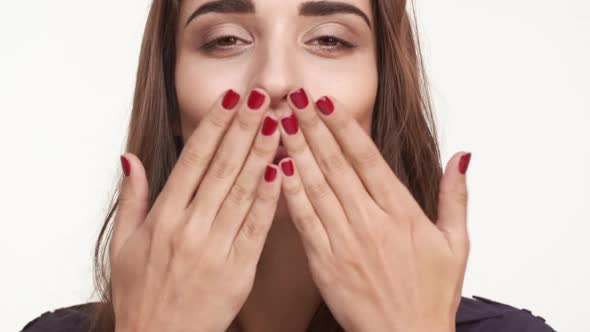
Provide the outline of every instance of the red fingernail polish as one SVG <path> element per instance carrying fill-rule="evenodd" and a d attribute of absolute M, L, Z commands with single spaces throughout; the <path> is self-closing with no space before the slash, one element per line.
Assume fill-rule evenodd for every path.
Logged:
<path fill-rule="evenodd" d="M 262 131 L 263 135 L 268 136 L 272 135 L 275 131 L 278 125 L 278 121 L 270 117 L 271 116 L 266 116 L 264 120 L 263 125 Z"/>
<path fill-rule="evenodd" d="M 289 116 L 281 119 L 281 122 L 283 127 L 287 133 L 287 134 L 292 135 L 296 134 L 298 130 L 298 121 L 295 115 L 293 113 Z"/>
<path fill-rule="evenodd" d="M 334 110 L 334 105 L 330 98 L 327 97 L 327 96 L 323 96 L 325 97 L 320 98 L 316 103 L 317 106 L 322 113 L 326 115 L 330 115 Z"/>
<path fill-rule="evenodd" d="M 281 163 L 281 167 L 284 174 L 288 176 L 292 176 L 294 173 L 294 169 L 292 160 L 288 160 L 288 161 Z"/>
<path fill-rule="evenodd" d="M 461 174 L 465 174 L 468 168 L 470 161 L 471 157 L 471 153 L 465 153 L 460 159 L 459 166 L 459 170 Z"/>
<path fill-rule="evenodd" d="M 267 165 L 264 178 L 266 182 L 273 182 L 277 175 L 277 169 L 269 165 Z"/>
<path fill-rule="evenodd" d="M 228 90 L 224 97 L 222 102 L 222 106 L 227 110 L 230 110 L 234 108 L 237 104 L 240 98 L 240 95 L 231 89 L 229 90 Z"/>
<path fill-rule="evenodd" d="M 125 176 L 129 176 L 131 170 L 130 163 L 127 158 L 122 155 L 120 157 L 121 163 Z"/>
<path fill-rule="evenodd" d="M 260 108 L 264 102 L 265 98 L 265 95 L 255 90 L 253 90 L 250 94 L 248 101 L 248 107 L 251 109 L 256 110 Z"/>
<path fill-rule="evenodd" d="M 294 105 L 299 109 L 303 109 L 308 106 L 309 101 L 307 96 L 303 88 L 300 88 L 300 89 L 294 92 L 290 95 L 290 97 Z"/>

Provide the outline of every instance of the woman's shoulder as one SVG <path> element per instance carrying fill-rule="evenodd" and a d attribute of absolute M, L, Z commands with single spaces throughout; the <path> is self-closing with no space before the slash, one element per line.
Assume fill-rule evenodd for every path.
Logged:
<path fill-rule="evenodd" d="M 556 332 L 553 328 L 546 323 L 544 318 L 534 314 L 526 308 L 519 308 L 479 296 L 473 295 L 472 298 L 462 296 L 456 317 L 456 332 L 465 332 L 495 331 L 512 332 Z M 21 332 L 86 332 L 89 328 L 91 311 L 98 302 L 90 302 L 61 308 L 51 311 L 47 311 L 29 322 L 24 326 Z"/>
<path fill-rule="evenodd" d="M 549 326 L 543 317 L 534 314 L 529 310 L 525 308 L 519 308 L 503 303 L 479 296 L 473 295 L 472 298 L 462 297 L 456 316 L 456 332 L 463 332 L 495 331 L 512 332 L 556 332 L 553 328 Z"/>
<path fill-rule="evenodd" d="M 94 307 L 99 302 L 89 302 L 60 308 L 45 312 L 27 323 L 20 332 L 85 332 L 89 330 L 91 314 Z"/>

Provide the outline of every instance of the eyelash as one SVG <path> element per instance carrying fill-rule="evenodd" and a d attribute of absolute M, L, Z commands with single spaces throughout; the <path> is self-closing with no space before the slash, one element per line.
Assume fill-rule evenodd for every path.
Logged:
<path fill-rule="evenodd" d="M 347 50 L 351 49 L 355 47 L 354 45 L 346 41 L 331 35 L 324 35 L 313 40 L 323 40 L 328 39 L 339 44 L 339 46 L 332 47 L 328 46 L 315 46 L 316 49 L 325 50 L 328 52 L 336 52 L 342 50 Z M 218 50 L 222 51 L 232 49 L 234 45 L 227 47 L 217 47 L 217 42 L 229 39 L 242 40 L 235 36 L 231 35 L 227 35 L 215 39 L 204 44 L 200 47 L 203 51 L 210 52 Z"/>

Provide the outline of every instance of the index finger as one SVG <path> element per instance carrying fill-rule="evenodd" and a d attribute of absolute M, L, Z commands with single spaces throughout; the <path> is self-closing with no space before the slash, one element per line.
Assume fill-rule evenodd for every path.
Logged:
<path fill-rule="evenodd" d="M 343 109 L 343 105 L 332 97 L 324 96 L 316 101 L 316 108 L 325 124 L 336 138 L 340 146 L 361 179 L 373 199 L 384 211 L 393 212 L 394 207 L 417 205 L 412 195 L 392 170 L 371 138 L 349 112 Z"/>
<path fill-rule="evenodd" d="M 177 162 L 172 171 L 163 189 L 158 198 L 159 203 L 172 209 L 185 209 L 191 201 L 214 155 L 216 150 L 229 126 L 232 122 L 238 104 L 240 100 L 240 95 L 230 88 L 223 96 L 219 97 L 212 109 L 203 117 L 198 126 L 189 137 L 185 144 Z"/>

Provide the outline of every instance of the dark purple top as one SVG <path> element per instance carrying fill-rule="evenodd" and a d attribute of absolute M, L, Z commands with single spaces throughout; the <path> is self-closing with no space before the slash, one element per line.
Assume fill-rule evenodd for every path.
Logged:
<path fill-rule="evenodd" d="M 456 316 L 456 332 L 556 332 L 553 328 L 548 325 L 543 317 L 534 315 L 527 309 L 522 309 L 474 295 L 473 298 L 462 297 Z M 95 302 L 91 302 L 62 308 L 46 312 L 26 324 L 20 332 L 84 332 L 88 330 L 89 307 Z"/>

